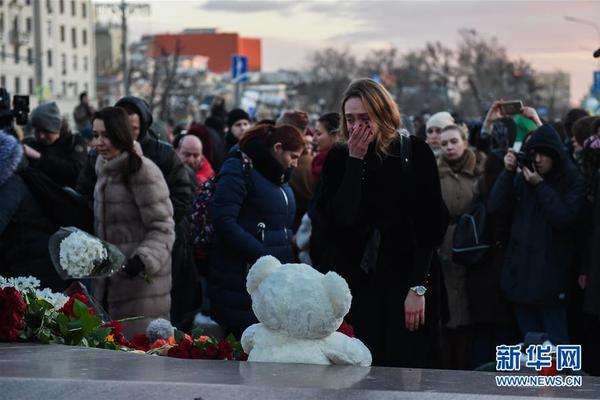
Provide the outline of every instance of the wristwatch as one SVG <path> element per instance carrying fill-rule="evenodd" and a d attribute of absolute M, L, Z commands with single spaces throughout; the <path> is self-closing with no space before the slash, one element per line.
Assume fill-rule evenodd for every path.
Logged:
<path fill-rule="evenodd" d="M 428 289 L 424 286 L 413 286 L 415 287 L 410 287 L 410 291 L 411 290 L 417 294 L 419 296 L 424 296 L 427 290 Z"/>

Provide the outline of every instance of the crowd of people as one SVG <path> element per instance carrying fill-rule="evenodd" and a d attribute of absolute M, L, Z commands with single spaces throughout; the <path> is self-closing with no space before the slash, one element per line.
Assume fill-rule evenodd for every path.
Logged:
<path fill-rule="evenodd" d="M 91 283 L 92 293 L 114 319 L 141 315 L 145 318 L 125 323 L 127 334 L 139 333 L 153 318 L 168 318 L 181 329 L 190 329 L 198 313 L 211 317 L 224 331 L 238 336 L 256 320 L 246 288 L 247 271 L 260 256 L 273 255 L 283 263 L 304 262 L 323 272 L 333 269 L 346 279 L 354 297 L 347 320 L 373 354 L 374 365 L 472 369 L 494 360 L 497 345 L 523 342 L 528 334 L 545 334 L 553 344 L 582 343 L 584 370 L 600 375 L 600 347 L 594 341 L 600 329 L 600 197 L 597 192 L 600 175 L 600 119 L 580 109 L 569 110 L 561 121 L 542 121 L 533 107 L 524 106 L 515 113 L 508 113 L 495 101 L 479 125 L 468 125 L 449 110 L 440 110 L 427 118 L 403 118 L 390 93 L 371 78 L 352 81 L 340 102 L 340 109 L 314 118 L 302 110 L 285 110 L 277 119 L 255 121 L 241 108 L 226 112 L 222 103 L 214 106 L 210 116 L 166 135 L 167 141 L 159 140 L 150 108 L 144 100 L 130 96 L 98 111 L 92 109 L 84 92 L 73 114 L 77 132 L 69 131 L 55 102 L 41 104 L 30 113 L 30 136 L 21 136 L 22 128 L 0 134 L 0 275 L 8 276 L 34 275 L 53 290 L 62 290 L 69 284 L 57 277 L 50 260 L 47 241 L 60 225 L 40 191 L 61 190 L 83 207 L 79 227 L 118 247 L 128 259 L 122 271 Z M 472 219 L 482 241 L 470 249 L 457 248 L 457 238 L 464 234 L 464 215 Z M 47 180 L 31 180 L 31 170 Z"/>

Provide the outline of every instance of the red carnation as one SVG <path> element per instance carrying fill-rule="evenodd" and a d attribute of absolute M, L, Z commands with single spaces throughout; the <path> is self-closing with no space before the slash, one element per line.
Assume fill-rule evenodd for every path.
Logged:
<path fill-rule="evenodd" d="M 0 341 L 16 341 L 19 335 L 19 331 L 25 327 L 25 321 L 26 305 L 20 292 L 13 287 L 7 287 L 0 290 Z"/>
<path fill-rule="evenodd" d="M 120 334 L 123 330 L 124 328 L 120 322 L 113 320 L 111 320 L 111 321 L 102 325 L 101 326 L 101 327 L 106 328 L 110 328 L 112 329 L 111 333 L 114 335 Z"/>
<path fill-rule="evenodd" d="M 345 335 L 353 338 L 355 335 L 352 325 L 344 321 L 343 321 L 339 328 L 338 327 L 337 332 L 339 332 L 345 334 Z"/>

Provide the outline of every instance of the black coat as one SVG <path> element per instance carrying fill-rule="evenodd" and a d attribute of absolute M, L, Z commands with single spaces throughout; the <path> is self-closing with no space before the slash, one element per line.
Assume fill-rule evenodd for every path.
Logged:
<path fill-rule="evenodd" d="M 390 154 L 382 160 L 376 153 L 372 143 L 364 160 L 349 157 L 348 145 L 336 145 L 330 151 L 324 165 L 322 176 L 322 185 L 316 211 L 321 221 L 327 248 L 314 262 L 321 271 L 331 269 L 341 274 L 348 282 L 353 295 L 353 304 L 348 318 L 374 355 L 375 363 L 379 365 L 422 366 L 413 356 L 400 354 L 414 342 L 404 327 L 404 301 L 410 286 L 426 285 L 433 251 L 442 242 L 448 223 L 448 212 L 441 195 L 440 183 L 435 158 L 428 145 L 411 135 L 412 153 L 412 177 L 404 174 L 401 161 L 398 140 L 392 145 Z M 374 228 L 379 230 L 381 237 L 375 270 L 367 272 L 360 268 L 360 262 Z M 389 336 L 395 334 L 400 346 L 394 345 Z M 427 345 L 421 342 L 420 350 Z"/>
<path fill-rule="evenodd" d="M 525 151 L 536 148 L 548 149 L 556 154 L 553 169 L 544 177 L 544 181 L 535 186 L 527 183 L 521 173 L 516 175 L 505 170 L 501 174 L 494 185 L 488 205 L 488 211 L 492 213 L 509 212 L 513 215 L 510 239 L 507 246 L 501 284 L 509 300 L 518 304 L 546 306 L 555 306 L 566 302 L 574 253 L 574 234 L 577 218 L 584 201 L 585 185 L 565 151 L 557 133 L 550 126 L 544 125 L 535 132 L 527 144 Z"/>
<path fill-rule="evenodd" d="M 24 143 L 41 153 L 41 158 L 37 160 L 29 159 L 30 166 L 41 170 L 55 182 L 61 186 L 75 187 L 80 172 L 86 162 L 87 156 L 86 140 L 81 135 L 63 134 L 51 145 L 44 145 L 32 138 L 25 139 Z"/>
<path fill-rule="evenodd" d="M 17 173 L 13 173 L 5 182 L 0 184 L 0 274 L 6 277 L 27 276 L 31 275 L 39 279 L 42 288 L 48 287 L 55 291 L 63 291 L 68 284 L 59 277 L 51 263 L 48 247 L 49 236 L 54 232 L 54 226 L 44 215 L 40 206 L 25 183 Z"/>

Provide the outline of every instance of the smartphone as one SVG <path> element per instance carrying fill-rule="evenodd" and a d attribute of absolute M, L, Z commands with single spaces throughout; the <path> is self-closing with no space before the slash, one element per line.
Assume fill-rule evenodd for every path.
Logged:
<path fill-rule="evenodd" d="M 499 102 L 499 107 L 502 114 L 507 115 L 512 115 L 521 113 L 522 109 L 523 109 L 523 105 L 522 101 L 518 100 L 513 101 Z"/>

